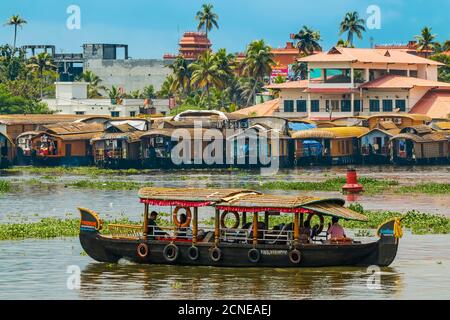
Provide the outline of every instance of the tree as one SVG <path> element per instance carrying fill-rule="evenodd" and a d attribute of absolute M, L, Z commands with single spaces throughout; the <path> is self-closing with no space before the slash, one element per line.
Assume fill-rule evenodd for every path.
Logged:
<path fill-rule="evenodd" d="M 320 33 L 317 31 L 315 31 L 304 25 L 303 27 L 298 33 L 294 35 L 293 39 L 297 41 L 296 45 L 300 52 L 306 53 L 308 55 L 312 54 L 316 51 L 321 51 L 322 49 L 319 43 L 321 39 Z"/>
<path fill-rule="evenodd" d="M 99 77 L 92 72 L 93 71 L 86 70 L 80 75 L 78 79 L 79 81 L 83 81 L 88 83 L 88 98 L 97 98 L 102 97 L 102 95 L 99 91 L 101 90 L 106 91 L 106 87 L 99 85 L 102 81 Z"/>
<path fill-rule="evenodd" d="M 171 91 L 174 92 L 181 91 L 182 95 L 187 95 L 190 93 L 191 79 L 191 75 L 192 75 L 191 71 L 188 67 L 188 62 L 183 56 L 178 56 L 175 60 L 169 67 L 173 73 L 173 80 Z"/>
<path fill-rule="evenodd" d="M 234 75 L 234 72 L 236 65 L 235 55 L 227 53 L 226 49 L 222 48 L 215 53 L 214 57 L 216 61 L 219 72 L 222 78 L 222 84 L 226 87 L 228 86 L 229 82 L 233 79 Z"/>
<path fill-rule="evenodd" d="M 53 63 L 52 57 L 46 52 L 42 52 L 30 58 L 30 62 L 29 62 L 28 66 L 38 74 L 39 78 L 42 83 L 40 87 L 40 94 L 41 100 L 43 97 L 43 87 L 45 83 L 44 74 L 45 71 L 52 71 L 56 69 L 56 67 Z"/>
<path fill-rule="evenodd" d="M 213 12 L 213 5 L 209 4 L 203 4 L 201 10 L 197 12 L 196 16 L 196 20 L 198 20 L 199 21 L 198 28 L 199 31 L 203 29 L 205 30 L 206 34 L 206 36 L 208 36 L 208 32 L 212 30 L 213 27 L 219 28 L 218 23 L 218 15 Z"/>
<path fill-rule="evenodd" d="M 124 95 L 118 87 L 113 85 L 110 89 L 107 89 L 108 96 L 111 100 L 118 104 L 121 104 L 121 101 L 124 97 Z"/>
<path fill-rule="evenodd" d="M 252 100 L 256 95 L 258 87 L 258 84 L 264 83 L 264 77 L 270 75 L 273 65 L 275 64 L 273 60 L 273 55 L 271 51 L 271 47 L 265 44 L 263 39 L 251 42 L 248 47 L 246 52 L 246 56 L 244 60 L 243 72 L 245 76 L 253 79 L 253 88 L 251 92 L 248 96 L 246 105 L 248 106 Z"/>
<path fill-rule="evenodd" d="M 438 70 L 438 79 L 439 81 L 448 82 L 450 83 L 450 56 L 449 56 L 445 54 L 434 54 L 430 59 L 443 63 L 446 66 L 441 66 Z"/>
<path fill-rule="evenodd" d="M 145 87 L 144 88 L 142 92 L 142 98 L 145 99 L 155 99 L 156 97 L 155 90 L 153 85 L 149 85 Z"/>
<path fill-rule="evenodd" d="M 27 23 L 27 21 L 22 18 L 18 15 L 14 15 L 9 18 L 9 19 L 5 24 L 5 26 L 14 26 L 14 34 L 13 51 L 15 50 L 16 46 L 17 35 L 17 31 L 18 27 L 22 28 L 23 25 Z"/>
<path fill-rule="evenodd" d="M 46 104 L 38 102 L 32 99 L 27 99 L 21 96 L 17 95 L 11 93 L 5 85 L 0 85 L 0 114 L 19 114 L 42 113 L 51 113 Z"/>
<path fill-rule="evenodd" d="M 425 26 L 422 30 L 420 35 L 416 35 L 415 37 L 418 42 L 418 44 L 417 51 L 421 52 L 425 52 L 425 57 L 429 57 L 429 51 L 433 49 L 435 42 L 436 35 L 431 33 L 432 28 L 426 27 Z"/>
<path fill-rule="evenodd" d="M 191 83 L 201 89 L 205 89 L 208 101 L 208 108 L 211 108 L 210 94 L 210 90 L 213 85 L 220 87 L 222 83 L 223 72 L 219 70 L 215 56 L 209 51 L 206 51 L 200 56 L 198 60 L 189 65 L 189 68 L 192 72 Z"/>
<path fill-rule="evenodd" d="M 156 93 L 157 97 L 163 99 L 168 99 L 174 97 L 174 94 L 173 89 L 174 85 L 173 84 L 175 80 L 173 75 L 168 75 L 166 79 L 163 83 L 160 90 Z"/>
<path fill-rule="evenodd" d="M 353 41 L 355 33 L 359 39 L 363 39 L 362 33 L 366 31 L 365 26 L 365 20 L 359 17 L 359 13 L 355 11 L 353 12 L 347 12 L 343 20 L 340 25 L 340 36 L 347 31 L 347 42 L 350 47 L 353 47 Z"/>
<path fill-rule="evenodd" d="M 297 79 L 304 80 L 307 78 L 308 68 L 306 63 L 302 62 L 297 62 L 292 66 L 292 70 L 294 74 L 294 78 Z"/>

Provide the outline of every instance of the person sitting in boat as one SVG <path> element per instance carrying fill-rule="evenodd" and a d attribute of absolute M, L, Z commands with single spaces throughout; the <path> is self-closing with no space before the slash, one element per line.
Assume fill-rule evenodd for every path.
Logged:
<path fill-rule="evenodd" d="M 158 227 L 156 222 L 158 213 L 156 211 L 152 211 L 150 214 L 149 218 L 148 227 L 148 235 L 151 236 L 163 236 L 167 234 L 164 232 Z"/>
<path fill-rule="evenodd" d="M 308 219 L 306 222 L 305 220 L 303 227 L 300 227 L 299 234 L 299 241 L 302 243 L 309 243 L 311 238 L 311 229 L 310 222 Z"/>
<path fill-rule="evenodd" d="M 344 229 L 339 223 L 339 218 L 335 217 L 332 217 L 332 223 L 329 227 L 327 231 L 327 233 L 329 236 L 331 240 L 341 239 L 346 238 L 346 235 Z"/>
<path fill-rule="evenodd" d="M 176 237 L 178 238 L 187 239 L 192 238 L 192 232 L 190 228 L 188 227 L 178 227 L 177 231 L 176 232 Z M 187 217 L 185 213 L 181 213 L 183 214 L 180 214 L 180 225 L 182 225 L 186 223 L 187 219 Z"/>

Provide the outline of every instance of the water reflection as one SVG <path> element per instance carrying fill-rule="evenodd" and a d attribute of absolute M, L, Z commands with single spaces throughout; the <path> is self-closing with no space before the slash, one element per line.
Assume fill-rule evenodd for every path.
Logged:
<path fill-rule="evenodd" d="M 403 276 L 394 268 L 383 268 L 381 274 L 381 290 L 372 290 L 367 287 L 368 274 L 365 268 L 340 268 L 300 269 L 238 268 L 194 267 L 148 265 L 137 265 L 129 263 L 111 264 L 91 263 L 82 270 L 81 279 L 80 298 L 86 299 L 99 298 L 107 291 L 109 296 L 114 295 L 120 298 L 123 292 L 127 292 L 127 298 L 148 299 L 216 299 L 232 298 L 241 299 L 300 299 L 304 298 L 327 299 L 370 298 L 379 299 L 399 295 L 403 287 Z"/>

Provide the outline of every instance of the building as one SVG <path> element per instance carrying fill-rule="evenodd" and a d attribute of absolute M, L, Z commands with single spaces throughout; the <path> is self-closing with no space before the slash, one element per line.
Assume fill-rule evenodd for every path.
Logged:
<path fill-rule="evenodd" d="M 212 45 L 205 32 L 185 32 L 179 42 L 179 54 L 165 54 L 163 57 L 164 61 L 168 63 L 172 63 L 178 56 L 180 56 L 189 61 L 193 61 L 197 60 L 200 55 L 205 52 L 211 49 Z"/>
<path fill-rule="evenodd" d="M 84 82 L 55 82 L 56 92 L 55 99 L 43 99 L 43 102 L 47 104 L 50 110 L 54 111 L 57 114 L 93 115 L 104 115 L 112 117 L 135 117 L 140 113 L 140 109 L 145 107 L 144 104 L 144 99 L 123 99 L 119 101 L 108 99 L 109 98 L 91 99 L 87 99 L 87 88 L 88 84 Z"/>
<path fill-rule="evenodd" d="M 166 78 L 171 72 L 164 60 L 158 59 L 130 59 L 128 45 L 124 44 L 95 44 L 83 44 L 83 53 L 56 53 L 56 47 L 53 45 L 28 45 L 21 47 L 29 54 L 34 55 L 40 52 L 47 52 L 53 57 L 59 76 L 60 81 L 72 82 L 82 73 L 87 70 L 91 71 L 101 79 L 101 85 L 107 88 L 114 86 L 118 87 L 125 92 L 140 90 L 149 85 L 153 85 L 155 90 L 159 90 Z"/>
<path fill-rule="evenodd" d="M 278 84 L 272 84 L 265 87 L 269 89 L 279 91 L 280 105 L 279 111 L 272 115 L 293 118 L 308 117 L 314 120 L 323 120 L 349 116 L 368 115 L 381 112 L 410 112 L 430 90 L 437 90 L 450 89 L 450 83 L 437 82 L 438 68 L 442 63 L 409 54 L 400 50 L 346 48 L 334 47 L 327 52 L 323 52 L 298 59 L 299 62 L 304 62 L 308 64 L 308 80 L 294 81 Z"/>

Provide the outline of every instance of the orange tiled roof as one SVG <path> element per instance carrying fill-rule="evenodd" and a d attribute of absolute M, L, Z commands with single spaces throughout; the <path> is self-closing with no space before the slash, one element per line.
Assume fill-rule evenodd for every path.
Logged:
<path fill-rule="evenodd" d="M 442 90 L 431 90 L 412 108 L 411 113 L 417 113 L 424 114 L 432 118 L 437 119 L 444 119 L 450 117 L 450 90 L 440 91 Z"/>
<path fill-rule="evenodd" d="M 388 75 L 364 84 L 360 88 L 369 88 L 373 89 L 380 88 L 405 88 L 410 89 L 414 87 L 435 87 L 450 88 L 450 83 L 429 80 L 411 77 L 407 77 L 394 75 Z"/>
<path fill-rule="evenodd" d="M 249 116 L 270 116 L 279 109 L 281 99 L 277 98 L 279 99 L 275 99 L 264 102 L 264 103 L 241 109 L 232 113 L 232 114 Z"/>
<path fill-rule="evenodd" d="M 307 62 L 353 62 L 376 63 L 389 63 L 412 64 L 444 65 L 442 63 L 410 54 L 401 50 L 378 49 L 356 48 L 349 48 L 335 47 L 326 52 L 319 53 L 298 59 L 298 61 Z"/>
<path fill-rule="evenodd" d="M 308 80 L 300 80 L 298 81 L 289 81 L 284 83 L 276 84 L 272 84 L 265 86 L 265 88 L 270 89 L 302 89 L 302 88 L 306 89 L 308 86 Z"/>

